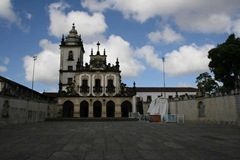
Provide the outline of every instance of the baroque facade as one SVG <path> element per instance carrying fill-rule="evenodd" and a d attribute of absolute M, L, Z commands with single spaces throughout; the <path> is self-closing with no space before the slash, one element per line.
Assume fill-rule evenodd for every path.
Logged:
<path fill-rule="evenodd" d="M 99 50 L 100 42 L 97 43 L 97 51 L 95 54 L 91 49 L 90 58 L 90 62 L 83 64 L 84 60 L 83 59 L 85 52 L 83 44 L 81 37 L 77 32 L 73 23 L 72 29 L 68 32 L 70 33 L 65 38 L 63 35 L 60 47 L 60 62 L 59 81 L 58 114 L 59 117 L 128 117 L 129 113 L 133 111 L 132 102 L 132 98 L 134 95 L 134 90 L 131 88 L 131 92 L 127 89 L 126 85 L 121 82 L 121 77 L 120 64 L 117 58 L 115 64 L 107 63 L 107 57 L 105 49 L 101 54 Z"/>

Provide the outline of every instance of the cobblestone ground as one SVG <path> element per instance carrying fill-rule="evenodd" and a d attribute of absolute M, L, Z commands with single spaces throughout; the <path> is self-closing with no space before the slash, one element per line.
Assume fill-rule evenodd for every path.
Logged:
<path fill-rule="evenodd" d="M 116 160 L 167 160 L 171 159 L 188 160 L 229 160 L 240 160 L 240 127 L 234 126 L 227 126 L 208 124 L 167 124 L 140 122 L 134 122 L 50 122 L 34 123 L 15 125 L 0 127 L 0 160 L 40 160 L 44 159 L 57 160 L 89 160 L 94 159 L 99 160 L 103 159 Z"/>

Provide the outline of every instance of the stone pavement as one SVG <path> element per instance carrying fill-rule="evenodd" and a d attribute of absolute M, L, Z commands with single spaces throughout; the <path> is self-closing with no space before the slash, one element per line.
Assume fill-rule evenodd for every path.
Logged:
<path fill-rule="evenodd" d="M 4 126 L 0 127 L 0 160 L 40 160 L 44 159 L 55 160 L 89 160 L 94 159 L 99 160 L 103 159 L 116 160 L 169 160 L 173 159 L 188 160 L 240 160 L 240 126 L 228 126 L 208 124 L 178 124 L 174 123 L 168 124 L 141 122 L 124 122 L 51 122 L 33 123 Z"/>

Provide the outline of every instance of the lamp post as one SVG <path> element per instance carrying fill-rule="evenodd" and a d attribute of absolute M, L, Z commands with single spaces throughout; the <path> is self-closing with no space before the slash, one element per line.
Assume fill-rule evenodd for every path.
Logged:
<path fill-rule="evenodd" d="M 35 62 L 37 58 L 37 56 L 33 56 L 33 63 L 34 61 L 33 65 L 33 69 L 32 82 L 32 99 L 33 97 L 33 92 L 34 80 L 34 76 L 35 66 Z"/>
<path fill-rule="evenodd" d="M 163 75 L 164 89 L 164 98 L 166 98 L 165 84 L 165 64 L 164 66 L 165 59 L 166 58 L 162 57 L 163 67 Z"/>

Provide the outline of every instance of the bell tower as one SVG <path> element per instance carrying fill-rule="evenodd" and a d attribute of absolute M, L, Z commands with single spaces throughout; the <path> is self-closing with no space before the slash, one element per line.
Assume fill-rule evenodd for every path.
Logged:
<path fill-rule="evenodd" d="M 73 22 L 72 28 L 69 32 L 69 34 L 65 37 L 63 34 L 60 46 L 60 61 L 59 80 L 59 92 L 63 91 L 67 91 L 68 88 L 67 87 L 71 86 L 74 82 L 74 77 L 77 70 L 83 66 L 83 54 L 85 53 L 82 40 L 80 34 L 79 36 L 76 30 L 75 31 L 75 26 Z"/>

